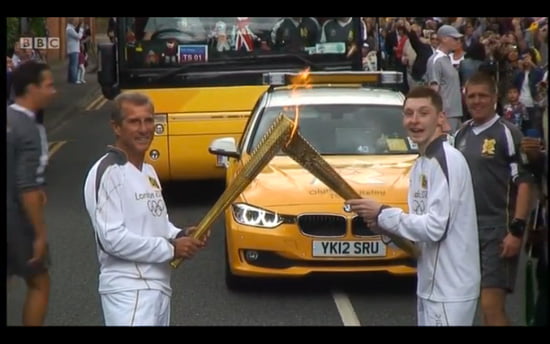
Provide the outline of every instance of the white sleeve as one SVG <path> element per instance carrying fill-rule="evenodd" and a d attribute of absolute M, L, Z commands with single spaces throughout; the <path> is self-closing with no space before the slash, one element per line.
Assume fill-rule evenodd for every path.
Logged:
<path fill-rule="evenodd" d="M 436 242 L 443 239 L 447 229 L 450 211 L 450 198 L 448 182 L 440 166 L 434 166 L 427 181 L 430 188 L 428 194 L 425 214 L 419 215 L 404 212 L 398 208 L 388 208 L 383 210 L 378 217 L 378 224 L 384 229 L 412 241 L 419 242 Z"/>
<path fill-rule="evenodd" d="M 71 27 L 68 27 L 66 31 L 68 36 L 68 37 L 79 40 L 81 39 L 83 35 L 83 31 L 80 27 L 78 33 L 75 28 Z"/>
<path fill-rule="evenodd" d="M 184 229 L 179 228 L 173 224 L 172 224 L 168 218 L 168 214 L 167 216 L 168 226 L 169 226 L 170 238 L 174 239 L 178 233 Z"/>
<path fill-rule="evenodd" d="M 431 70 L 432 72 L 429 76 L 429 82 L 430 84 L 434 84 L 441 85 L 442 68 L 441 64 L 438 60 L 438 59 L 437 55 L 434 59 Z"/>
<path fill-rule="evenodd" d="M 141 263 L 162 263 L 170 261 L 173 257 L 174 253 L 174 248 L 167 238 L 159 237 L 146 237 L 138 235 L 128 230 L 124 222 L 124 218 L 121 194 L 121 190 L 123 179 L 117 178 L 116 171 L 106 171 L 102 178 L 97 197 L 97 205 L 95 213 L 96 232 L 100 243 L 103 250 L 109 254 L 125 260 Z"/>

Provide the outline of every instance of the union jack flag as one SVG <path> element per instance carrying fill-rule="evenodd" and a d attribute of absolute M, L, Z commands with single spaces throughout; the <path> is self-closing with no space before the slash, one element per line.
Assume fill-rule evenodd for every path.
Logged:
<path fill-rule="evenodd" d="M 254 40 L 257 36 L 249 29 L 249 21 L 247 17 L 241 17 L 237 19 L 237 24 L 233 28 L 233 41 L 235 45 L 235 50 L 239 51 L 243 49 L 247 51 L 252 51 L 254 46 Z"/>

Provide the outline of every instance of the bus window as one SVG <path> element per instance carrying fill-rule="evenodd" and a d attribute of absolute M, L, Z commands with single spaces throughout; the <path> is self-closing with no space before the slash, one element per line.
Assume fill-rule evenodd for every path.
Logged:
<path fill-rule="evenodd" d="M 193 17 L 126 17 L 126 28 L 121 42 L 124 46 L 124 56 L 129 68 L 149 68 L 175 66 L 189 63 L 208 62 L 224 59 L 233 59 L 245 56 L 258 56 L 260 63 L 275 63 L 288 65 L 287 60 L 293 60 L 296 64 L 300 59 L 313 63 L 348 64 L 351 58 L 346 54 L 349 50 L 349 39 L 352 35 L 349 22 L 342 40 L 338 41 L 338 37 L 327 36 L 323 30 L 330 29 L 333 19 L 320 21 L 313 17 Z M 271 55 L 273 61 L 268 61 Z"/>

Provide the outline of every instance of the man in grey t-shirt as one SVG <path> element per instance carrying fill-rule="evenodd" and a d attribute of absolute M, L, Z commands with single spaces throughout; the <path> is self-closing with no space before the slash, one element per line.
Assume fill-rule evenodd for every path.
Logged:
<path fill-rule="evenodd" d="M 455 136 L 455 145 L 463 154 L 470 168 L 473 182 L 479 237 L 481 272 L 481 288 L 480 305 L 483 324 L 490 326 L 510 326 L 510 320 L 506 312 L 506 296 L 515 289 L 517 269 L 525 229 L 531 207 L 533 175 L 527 169 L 520 150 L 522 135 L 520 130 L 510 122 L 500 117 L 495 111 L 498 96 L 495 81 L 491 76 L 478 72 L 469 79 L 465 86 L 466 104 L 473 119 L 464 123 Z"/>
<path fill-rule="evenodd" d="M 437 32 L 438 38 L 440 43 L 435 53 L 428 59 L 427 66 L 427 77 L 430 86 L 440 94 L 443 99 L 443 110 L 448 120 L 450 127 L 450 132 L 453 133 L 460 127 L 463 115 L 462 110 L 462 98 L 458 71 L 453 66 L 450 59 L 449 54 L 457 47 L 459 40 L 463 35 L 458 32 L 455 28 L 449 25 L 442 25 Z"/>
<path fill-rule="evenodd" d="M 12 77 L 12 86 L 16 101 L 7 107 L 7 152 L 7 185 L 7 226 L 6 230 L 7 250 L 7 276 L 21 276 L 25 281 L 28 289 L 23 314 L 23 326 L 39 326 L 43 324 L 47 309 L 50 283 L 48 269 L 48 243 L 44 215 L 44 207 L 46 200 L 44 189 L 45 179 L 44 175 L 48 157 L 48 148 L 44 127 L 36 122 L 36 113 L 46 107 L 55 94 L 52 73 L 46 64 L 30 61 L 15 68 Z"/>

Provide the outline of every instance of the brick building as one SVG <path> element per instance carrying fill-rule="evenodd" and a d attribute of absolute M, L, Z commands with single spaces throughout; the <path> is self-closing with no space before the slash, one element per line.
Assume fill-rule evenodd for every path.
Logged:
<path fill-rule="evenodd" d="M 50 37 L 60 37 L 60 49 L 47 49 L 47 60 L 50 62 L 58 61 L 66 59 L 66 33 L 65 33 L 67 22 L 67 17 L 46 17 L 46 26 Z M 95 45 L 96 21 L 96 17 L 83 17 L 85 23 L 89 25 L 92 33 L 91 39 L 92 41 L 92 45 Z"/>

